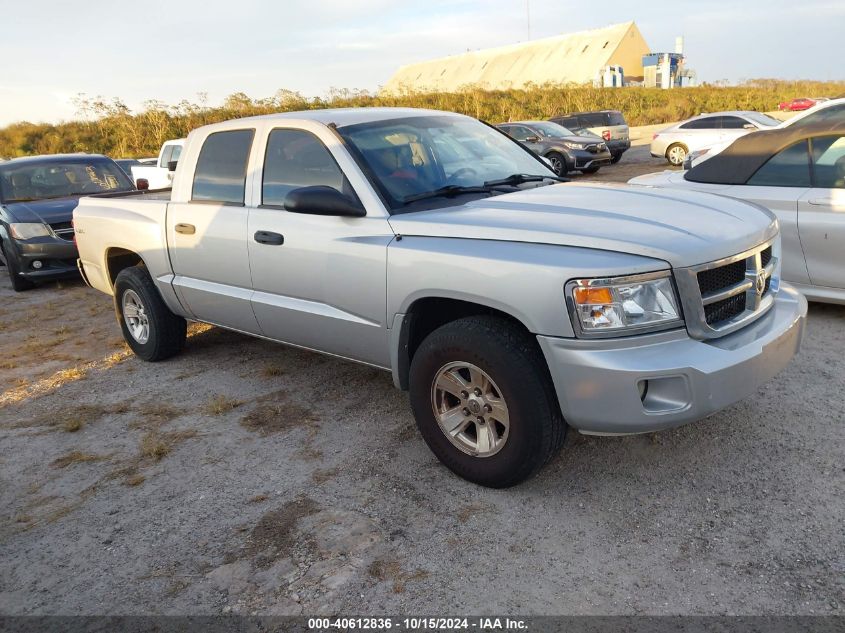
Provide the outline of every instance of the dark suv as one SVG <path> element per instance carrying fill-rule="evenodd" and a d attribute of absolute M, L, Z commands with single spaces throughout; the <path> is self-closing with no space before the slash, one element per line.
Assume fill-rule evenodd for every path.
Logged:
<path fill-rule="evenodd" d="M 36 281 L 78 275 L 76 264 L 77 253 L 72 222 L 73 211 L 77 206 L 79 197 L 104 192 L 123 192 L 135 190 L 132 181 L 112 159 L 96 155 L 73 154 L 65 155 L 27 157 L 0 162 L 0 259 L 5 265 L 14 291 L 30 289 Z"/>
<path fill-rule="evenodd" d="M 630 140 L 629 127 L 621 112 L 614 110 L 601 110 L 603 111 L 572 113 L 554 117 L 549 120 L 556 123 L 578 134 L 592 134 L 597 135 L 604 139 L 612 156 L 612 162 L 616 163 L 620 160 L 624 152 L 630 148 Z"/>
<path fill-rule="evenodd" d="M 611 156 L 603 139 L 595 135 L 577 134 L 555 123 L 547 121 L 524 121 L 499 124 L 495 126 L 536 154 L 547 159 L 556 173 L 563 177 L 570 171 L 580 171 L 584 173 L 595 173 L 601 166 L 610 164 Z"/>

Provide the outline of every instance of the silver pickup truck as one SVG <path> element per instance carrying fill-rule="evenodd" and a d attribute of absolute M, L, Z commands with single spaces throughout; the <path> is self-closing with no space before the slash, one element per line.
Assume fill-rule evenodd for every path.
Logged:
<path fill-rule="evenodd" d="M 625 434 L 655 431 L 699 419 L 750 395 L 786 365 L 800 346 L 806 313 L 806 299 L 780 280 L 780 243 L 777 220 L 768 212 L 748 203 L 695 192 L 642 189 L 624 185 L 562 184 L 545 162 L 500 132 L 472 118 L 438 111 L 370 108 L 292 113 L 230 121 L 198 129 L 189 135 L 169 192 L 82 199 L 74 216 L 81 272 L 91 286 L 113 296 L 126 343 L 143 359 L 156 362 L 178 353 L 186 341 L 186 320 L 197 320 L 390 370 L 397 388 L 406 389 L 421 434 L 438 458 L 459 476 L 486 486 L 506 487 L 534 474 L 562 444 L 568 426 L 590 434 Z"/>

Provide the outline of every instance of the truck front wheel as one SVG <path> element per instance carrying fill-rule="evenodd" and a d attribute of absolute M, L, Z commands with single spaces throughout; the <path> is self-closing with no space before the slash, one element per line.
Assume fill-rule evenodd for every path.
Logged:
<path fill-rule="evenodd" d="M 163 360 L 176 354 L 183 349 L 186 338 L 187 324 L 184 318 L 174 315 L 167 307 L 146 270 L 142 265 L 124 269 L 117 276 L 115 283 L 115 308 L 125 341 L 137 356 L 144 360 L 153 362 Z"/>
<path fill-rule="evenodd" d="M 464 318 L 444 325 L 427 336 L 412 357 L 409 382 L 411 406 L 420 431 L 431 450 L 448 468 L 465 479 L 484 486 L 502 488 L 517 484 L 537 472 L 561 446 L 565 437 L 566 425 L 561 415 L 543 356 L 530 334 L 512 322 L 498 317 L 480 316 Z"/>

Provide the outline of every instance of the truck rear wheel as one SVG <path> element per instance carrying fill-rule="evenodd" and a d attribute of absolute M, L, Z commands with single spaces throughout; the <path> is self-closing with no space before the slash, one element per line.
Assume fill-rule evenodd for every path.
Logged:
<path fill-rule="evenodd" d="M 483 486 L 502 488 L 517 484 L 536 473 L 562 445 L 565 435 L 566 425 L 561 415 L 543 356 L 530 334 L 511 322 L 497 317 L 480 316 L 464 318 L 447 324 L 432 332 L 420 345 L 412 358 L 409 381 L 411 406 L 423 438 L 437 457 L 457 475 Z"/>
<path fill-rule="evenodd" d="M 137 356 L 144 360 L 153 362 L 166 359 L 180 352 L 184 347 L 187 329 L 187 323 L 185 319 L 174 314 L 167 308 L 146 269 L 140 266 L 125 268 L 117 276 L 115 283 L 115 308 L 125 341 Z"/>

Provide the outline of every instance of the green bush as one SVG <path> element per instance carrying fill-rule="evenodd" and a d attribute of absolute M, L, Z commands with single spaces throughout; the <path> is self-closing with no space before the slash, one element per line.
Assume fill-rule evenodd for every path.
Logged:
<path fill-rule="evenodd" d="M 342 107 L 398 106 L 436 109 L 464 113 L 489 122 L 526 119 L 543 119 L 573 111 L 617 109 L 622 111 L 630 125 L 646 125 L 680 120 L 704 112 L 739 109 L 773 111 L 779 102 L 798 96 L 841 96 L 845 91 L 845 82 L 788 81 L 759 79 L 734 87 L 711 86 L 668 90 L 637 88 L 612 89 L 573 85 L 531 86 L 520 90 L 489 91 L 469 85 L 458 93 L 411 92 L 395 95 L 375 95 L 362 91 L 332 89 L 326 97 L 308 98 L 296 92 L 281 90 L 271 98 L 253 99 L 243 93 L 235 93 L 226 98 L 221 106 L 209 107 L 201 94 L 198 104 L 186 101 L 171 106 L 155 100 L 146 102 L 142 111 L 134 113 L 118 99 L 91 98 L 81 95 L 76 101 L 80 120 L 57 124 L 16 123 L 0 130 L 0 156 L 10 157 L 34 154 L 83 151 L 107 154 L 116 157 L 155 156 L 164 140 L 184 136 L 196 127 L 229 119 L 277 112 Z"/>

